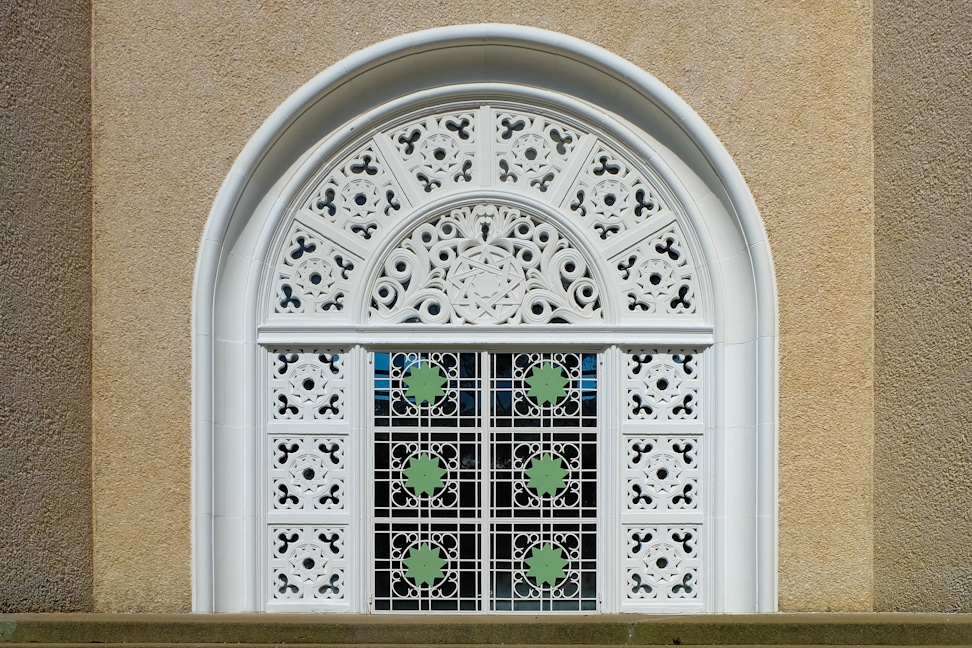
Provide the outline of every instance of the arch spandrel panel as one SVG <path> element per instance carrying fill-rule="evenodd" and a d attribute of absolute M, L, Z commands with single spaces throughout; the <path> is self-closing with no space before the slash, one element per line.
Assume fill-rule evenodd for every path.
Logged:
<path fill-rule="evenodd" d="M 295 317 L 325 322 L 470 324 L 604 322 L 635 325 L 672 317 L 705 321 L 705 288 L 696 272 L 694 234 L 674 194 L 644 160 L 575 118 L 543 108 L 505 101 L 479 101 L 431 111 L 427 107 L 394 119 L 333 159 L 323 172 L 312 172 L 300 195 L 305 196 L 287 219 L 293 221 L 286 235 L 278 235 L 272 260 L 272 297 L 262 312 L 279 325 Z M 385 271 L 366 277 L 362 269 L 377 254 L 427 257 L 431 250 L 402 251 L 391 239 L 450 212 L 442 204 L 469 205 L 482 192 L 508 193 L 503 219 L 517 205 L 533 205 L 557 217 L 546 222 L 562 245 L 578 248 L 579 259 L 601 259 L 608 272 L 574 276 L 574 271 L 546 273 L 534 268 L 524 280 L 545 288 L 551 297 L 509 320 L 492 308 L 460 315 L 452 308 L 427 302 L 435 314 L 413 303 L 418 289 L 410 285 L 386 294 L 367 282 L 378 280 L 386 291 L 398 272 L 385 256 L 378 263 Z M 420 271 L 428 289 L 448 295 L 447 281 L 438 287 L 435 267 Z M 513 284 L 509 295 L 482 294 L 481 301 L 509 302 L 522 296 Z M 459 227 L 464 249 L 476 244 L 478 233 Z M 604 299 L 618 301 L 617 309 L 600 309 Z M 392 306 L 403 306 L 409 314 L 393 315 Z M 364 304 L 356 316 L 351 304 Z M 516 247 L 514 235 L 504 245 Z M 481 293 L 487 280 L 479 279 Z"/>

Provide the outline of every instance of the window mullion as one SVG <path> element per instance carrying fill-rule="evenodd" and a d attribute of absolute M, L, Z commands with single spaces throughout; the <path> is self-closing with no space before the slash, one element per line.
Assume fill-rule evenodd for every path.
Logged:
<path fill-rule="evenodd" d="M 479 473 L 481 498 L 480 516 L 482 569 L 480 575 L 482 612 L 490 611 L 492 599 L 490 595 L 490 581 L 493 571 L 493 560 L 491 543 L 493 518 L 492 487 L 492 472 L 494 463 L 492 453 L 491 437 L 492 433 L 491 417 L 492 411 L 492 378 L 491 353 L 483 350 L 480 357 L 480 377 L 479 381 L 480 395 L 480 469 Z"/>

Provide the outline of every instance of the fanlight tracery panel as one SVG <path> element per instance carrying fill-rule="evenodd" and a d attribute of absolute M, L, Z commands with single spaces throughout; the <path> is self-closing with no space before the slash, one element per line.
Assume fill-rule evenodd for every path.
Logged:
<path fill-rule="evenodd" d="M 273 266 L 273 297 L 266 312 L 275 322 L 297 317 L 339 322 L 503 325 L 560 323 L 635 322 L 663 316 L 703 317 L 692 242 L 672 192 L 637 156 L 571 118 L 529 106 L 470 104 L 399 121 L 370 135 L 335 160 L 308 187 L 277 246 Z M 476 195 L 498 191 L 511 197 L 474 200 Z M 431 207 L 447 196 L 455 196 L 455 206 Z M 607 271 L 592 268 L 591 259 L 605 259 Z M 415 224 L 400 235 L 402 221 Z M 379 269 L 366 277 L 366 266 Z"/>
<path fill-rule="evenodd" d="M 308 181 L 281 227 L 265 274 L 265 322 L 299 334 L 318 326 L 339 329 L 349 337 L 371 326 L 384 332 L 398 325 L 438 325 L 469 333 L 467 347 L 393 351 L 368 349 L 352 341 L 339 350 L 308 343 L 267 346 L 264 401 L 265 589 L 268 609 L 355 610 L 367 586 L 355 580 L 370 566 L 373 610 L 701 610 L 704 601 L 705 499 L 705 344 L 625 349 L 624 331 L 662 322 L 671 329 L 706 321 L 705 287 L 698 281 L 694 233 L 675 196 L 640 156 L 571 116 L 511 102 L 470 102 L 400 117 L 351 144 Z M 474 331 L 489 327 L 534 332 L 575 326 L 613 328 L 619 339 L 592 352 L 574 348 L 503 351 L 478 346 Z M 355 473 L 370 464 L 372 486 Z M 606 608 L 600 587 L 615 587 Z M 562 562 L 543 570 L 550 556 Z"/>
<path fill-rule="evenodd" d="M 511 207 L 480 204 L 456 209 L 418 227 L 386 256 L 380 275 L 373 286 L 369 320 L 392 323 L 411 322 L 446 324 L 521 324 L 575 323 L 602 320 L 598 288 L 580 251 L 554 227 Z"/>

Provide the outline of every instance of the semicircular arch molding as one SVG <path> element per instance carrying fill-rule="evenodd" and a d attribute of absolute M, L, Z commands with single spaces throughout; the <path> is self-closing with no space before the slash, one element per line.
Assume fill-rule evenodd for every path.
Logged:
<path fill-rule="evenodd" d="M 554 345 L 582 336 L 617 371 L 616 390 L 652 375 L 655 392 L 637 395 L 626 424 L 623 408 L 608 416 L 621 444 L 631 441 L 646 417 L 688 418 L 670 398 L 694 367 L 685 348 L 704 358 L 705 378 L 691 377 L 691 390 L 703 390 L 705 418 L 691 423 L 707 458 L 705 509 L 694 528 L 708 553 L 683 558 L 705 586 L 684 606 L 684 591 L 646 609 L 642 599 L 667 578 L 620 556 L 614 569 L 627 570 L 630 586 L 605 595 L 603 610 L 746 612 L 776 610 L 776 299 L 771 257 L 757 209 L 738 171 L 715 136 L 683 102 L 650 75 L 592 45 L 540 30 L 493 25 L 446 28 L 394 39 L 354 55 L 307 84 L 274 113 L 243 151 L 216 199 L 201 245 L 194 300 L 194 607 L 201 612 L 291 609 L 265 593 L 279 573 L 265 564 L 293 559 L 278 553 L 268 529 L 299 535 L 295 526 L 267 526 L 265 489 L 257 477 L 269 460 L 263 436 L 274 406 L 265 402 L 267 357 L 281 356 L 285 369 L 310 348 L 330 369 L 303 369 L 300 399 L 324 402 L 319 418 L 347 420 L 347 430 L 333 429 L 352 457 L 354 430 L 366 430 L 363 411 L 345 391 L 345 362 L 363 362 L 368 349 L 435 338 L 436 344 L 469 345 L 472 340 L 493 349 L 517 340 Z M 354 603 L 332 606 L 334 596 L 363 602 L 369 595 L 366 574 L 340 554 L 318 601 L 305 609 L 366 610 Z M 344 541 L 362 540 L 363 529 L 336 525 Z M 651 364 L 650 349 L 672 358 L 666 365 Z M 363 506 L 361 494 L 348 496 L 348 506 Z M 338 375 L 336 392 L 320 386 Z M 618 533 L 646 531 L 632 522 Z M 300 410 L 284 397 L 281 411 Z M 327 558 L 318 542 L 312 553 Z"/>

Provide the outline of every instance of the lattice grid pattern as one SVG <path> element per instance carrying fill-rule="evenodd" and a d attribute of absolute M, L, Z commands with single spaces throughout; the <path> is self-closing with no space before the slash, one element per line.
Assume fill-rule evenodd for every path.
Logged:
<path fill-rule="evenodd" d="M 413 428 L 376 429 L 374 444 L 374 461 L 375 517 L 380 518 L 465 518 L 478 517 L 481 497 L 477 482 L 481 461 L 481 435 L 478 429 L 468 428 L 439 429 Z"/>
<path fill-rule="evenodd" d="M 492 546 L 490 580 L 492 594 L 491 609 L 499 611 L 593 611 L 597 609 L 597 537 L 596 524 L 538 523 L 496 523 L 491 527 L 490 534 Z"/>
<path fill-rule="evenodd" d="M 456 352 L 427 352 L 397 353 L 378 353 L 374 354 L 375 390 L 374 412 L 375 426 L 410 426 L 469 427 L 479 425 L 480 397 L 479 354 Z"/>
<path fill-rule="evenodd" d="M 597 423 L 597 355 L 588 353 L 499 353 L 493 356 L 491 387 L 493 397 L 492 424 L 497 427 L 595 427 Z"/>
<path fill-rule="evenodd" d="M 374 430 L 375 600 L 376 610 L 596 610 L 596 586 L 598 418 L 598 355 L 574 353 L 393 352 L 374 353 L 375 426 Z M 534 418 L 519 420 L 509 407 L 530 407 Z M 486 418 L 486 409 L 503 414 Z"/>
<path fill-rule="evenodd" d="M 508 518 L 597 518 L 597 452 L 598 436 L 595 430 L 588 429 L 581 431 L 550 428 L 529 431 L 516 428 L 493 429 L 491 435 L 492 460 L 490 478 L 494 516 Z"/>

